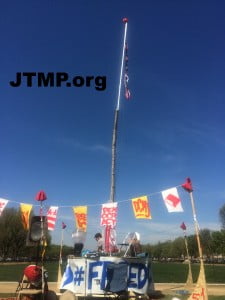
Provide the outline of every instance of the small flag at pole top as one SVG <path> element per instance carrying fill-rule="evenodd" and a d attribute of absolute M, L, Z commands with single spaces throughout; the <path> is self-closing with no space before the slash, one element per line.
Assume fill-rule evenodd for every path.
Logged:
<path fill-rule="evenodd" d="M 191 192 L 193 191 L 191 179 L 189 177 L 185 180 L 187 181 L 183 184 L 182 185 L 183 188 L 190 193 Z"/>
<path fill-rule="evenodd" d="M 63 221 L 62 223 L 62 229 L 65 229 L 66 227 L 66 225 Z"/>
<path fill-rule="evenodd" d="M 125 97 L 128 101 L 129 99 L 130 101 L 131 95 L 128 85 L 129 80 L 128 69 L 128 45 L 126 42 L 125 47 L 125 65 L 124 80 L 125 96 Z"/>
<path fill-rule="evenodd" d="M 182 224 L 180 226 L 181 229 L 186 230 L 186 226 L 184 222 L 182 222 Z"/>
<path fill-rule="evenodd" d="M 39 201 L 43 201 L 47 199 L 47 197 L 44 191 L 43 190 L 39 191 L 36 195 L 36 200 Z"/>

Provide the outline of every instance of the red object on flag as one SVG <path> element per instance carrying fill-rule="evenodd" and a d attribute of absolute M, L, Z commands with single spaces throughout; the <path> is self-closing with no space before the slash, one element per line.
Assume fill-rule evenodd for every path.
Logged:
<path fill-rule="evenodd" d="M 39 201 L 43 201 L 47 199 L 47 197 L 44 191 L 43 190 L 39 191 L 36 195 L 36 200 Z"/>
<path fill-rule="evenodd" d="M 183 212 L 183 209 L 181 203 L 176 187 L 175 188 L 171 188 L 163 191 L 162 192 L 163 199 L 169 213 L 170 212 Z"/>
<path fill-rule="evenodd" d="M 58 207 L 56 206 L 51 206 L 48 211 L 47 214 L 47 220 L 48 226 L 48 230 L 54 230 L 55 226 L 56 220 L 58 209 Z"/>
<path fill-rule="evenodd" d="M 123 20 L 123 23 L 128 23 L 128 18 L 123 18 L 122 22 Z"/>
<path fill-rule="evenodd" d="M 169 200 L 172 206 L 175 207 L 180 203 L 180 199 L 176 196 L 172 194 L 168 194 L 170 195 L 167 195 L 167 200 Z"/>
<path fill-rule="evenodd" d="M 190 193 L 191 192 L 193 191 L 191 179 L 189 177 L 185 180 L 187 181 L 183 184 L 182 185 L 183 188 Z"/>
<path fill-rule="evenodd" d="M 186 226 L 184 222 L 180 225 L 180 227 L 181 229 L 186 230 Z"/>
<path fill-rule="evenodd" d="M 62 229 L 65 229 L 66 227 L 66 225 L 63 221 L 62 223 Z"/>

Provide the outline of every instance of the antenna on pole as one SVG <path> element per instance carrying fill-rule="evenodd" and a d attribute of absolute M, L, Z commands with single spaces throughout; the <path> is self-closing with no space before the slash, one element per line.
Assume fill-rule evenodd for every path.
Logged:
<path fill-rule="evenodd" d="M 112 144 L 112 156 L 111 175 L 111 181 L 110 198 L 109 202 L 114 202 L 115 200 L 115 181 L 116 155 L 117 137 L 118 121 L 120 105 L 121 91 L 122 80 L 124 64 L 124 58 L 126 43 L 126 39 L 127 31 L 128 19 L 123 17 L 124 29 L 123 48 L 122 55 L 120 73 L 119 85 L 118 92 L 117 105 L 115 110 L 114 121 L 113 129 Z"/>

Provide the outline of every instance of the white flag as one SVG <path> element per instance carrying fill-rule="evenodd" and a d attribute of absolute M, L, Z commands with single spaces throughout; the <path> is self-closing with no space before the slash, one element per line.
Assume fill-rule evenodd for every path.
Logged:
<path fill-rule="evenodd" d="M 162 196 L 165 204 L 167 208 L 168 212 L 183 212 L 183 210 L 179 196 L 177 190 L 177 188 L 172 188 L 162 191 Z"/>
<path fill-rule="evenodd" d="M 0 217 L 2 213 L 9 200 L 8 200 L 1 198 L 0 199 Z"/>
<path fill-rule="evenodd" d="M 48 211 L 47 214 L 48 230 L 52 230 L 50 231 L 54 230 L 56 220 L 58 209 L 58 207 L 56 206 L 51 206 Z"/>

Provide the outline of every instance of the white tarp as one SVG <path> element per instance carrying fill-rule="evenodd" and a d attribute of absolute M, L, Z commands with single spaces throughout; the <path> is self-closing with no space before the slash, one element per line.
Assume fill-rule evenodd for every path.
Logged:
<path fill-rule="evenodd" d="M 102 256 L 97 258 L 76 258 L 68 259 L 67 266 L 62 279 L 60 289 L 69 290 L 77 294 L 104 294 L 104 290 L 106 286 L 107 282 L 107 265 L 112 263 L 119 264 L 123 263 L 127 264 L 127 282 L 128 290 L 131 290 L 140 294 L 145 294 L 153 285 L 152 274 L 148 263 L 148 259 L 144 258 L 128 258 L 110 257 L 106 257 Z"/>

